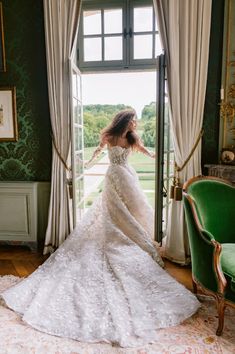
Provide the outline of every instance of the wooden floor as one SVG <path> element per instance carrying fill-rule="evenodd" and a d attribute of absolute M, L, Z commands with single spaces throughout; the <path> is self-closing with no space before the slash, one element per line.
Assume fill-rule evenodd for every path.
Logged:
<path fill-rule="evenodd" d="M 30 251 L 27 247 L 21 246 L 0 246 L 0 276 L 9 274 L 21 277 L 24 277 L 30 274 L 40 265 L 47 259 L 47 256 L 43 256 L 41 252 L 34 252 Z M 175 278 L 189 289 L 192 290 L 191 273 L 190 267 L 184 267 L 173 263 L 167 260 L 164 260 L 165 264 L 165 269 Z"/>

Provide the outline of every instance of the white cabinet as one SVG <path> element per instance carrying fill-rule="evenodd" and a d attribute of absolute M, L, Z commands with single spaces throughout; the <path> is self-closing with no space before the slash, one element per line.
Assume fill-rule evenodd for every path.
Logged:
<path fill-rule="evenodd" d="M 0 243 L 5 242 L 12 244 L 19 243 L 27 244 L 32 249 L 34 249 L 44 241 L 45 234 L 47 223 L 50 186 L 50 182 L 0 182 Z"/>

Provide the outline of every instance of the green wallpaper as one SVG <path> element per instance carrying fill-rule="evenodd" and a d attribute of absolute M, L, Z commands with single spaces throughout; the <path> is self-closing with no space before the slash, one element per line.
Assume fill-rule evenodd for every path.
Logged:
<path fill-rule="evenodd" d="M 212 0 L 212 10 L 211 29 L 210 44 L 209 61 L 207 85 L 204 115 L 204 135 L 202 143 L 202 165 L 209 163 L 218 163 L 219 139 L 219 128 L 220 118 L 219 113 L 220 91 L 221 83 L 222 63 L 223 41 L 224 4 L 224 0 Z"/>
<path fill-rule="evenodd" d="M 43 17 L 43 0 L 1 0 L 3 7 L 3 14 L 5 38 L 7 73 L 0 73 L 0 86 L 16 86 L 17 112 L 19 139 L 17 142 L 0 142 L 0 180 L 7 181 L 24 181 L 49 181 L 51 170 L 51 154 L 50 123 L 47 86 L 46 66 Z"/>

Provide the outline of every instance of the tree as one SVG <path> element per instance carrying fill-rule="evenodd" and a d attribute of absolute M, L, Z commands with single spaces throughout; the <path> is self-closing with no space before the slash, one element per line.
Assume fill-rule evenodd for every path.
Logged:
<path fill-rule="evenodd" d="M 100 139 L 100 133 L 102 129 L 108 125 L 111 121 L 114 115 L 121 110 L 132 107 L 126 106 L 124 104 L 112 105 L 101 105 L 84 105 L 83 110 L 84 135 L 84 143 L 85 147 L 89 147 L 98 146 Z"/>
<path fill-rule="evenodd" d="M 144 130 L 141 138 L 142 138 L 144 145 L 150 147 L 154 147 L 155 145 L 156 134 L 155 123 L 155 117 L 152 117 L 147 120 L 144 125 Z"/>
<path fill-rule="evenodd" d="M 145 120 L 149 120 L 153 118 L 155 119 L 156 115 L 156 102 L 152 102 L 149 104 L 144 106 L 144 107 L 141 114 L 141 119 Z"/>

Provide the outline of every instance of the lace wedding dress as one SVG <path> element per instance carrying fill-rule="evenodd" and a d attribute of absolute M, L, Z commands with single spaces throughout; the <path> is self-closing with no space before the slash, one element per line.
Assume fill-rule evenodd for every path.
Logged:
<path fill-rule="evenodd" d="M 151 342 L 156 339 L 156 330 L 162 328 L 178 324 L 193 314 L 200 305 L 195 296 L 183 286 L 176 282 L 167 272 L 162 269 L 163 263 L 152 241 L 153 233 L 153 210 L 149 205 L 139 185 L 137 176 L 133 168 L 128 165 L 127 158 L 131 150 L 117 146 L 109 148 L 110 165 L 106 174 L 104 187 L 102 195 L 85 215 L 79 224 L 60 247 L 32 274 L 1 294 L 6 303 L 9 307 L 22 315 L 22 319 L 36 329 L 54 335 L 71 338 L 85 342 L 99 342 L 104 341 L 118 344 L 125 347 L 136 346 Z"/>

